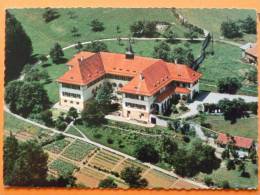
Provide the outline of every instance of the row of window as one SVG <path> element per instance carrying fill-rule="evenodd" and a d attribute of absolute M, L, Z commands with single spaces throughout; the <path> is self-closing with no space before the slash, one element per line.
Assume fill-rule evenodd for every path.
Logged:
<path fill-rule="evenodd" d="M 146 106 L 144 105 L 137 104 L 126 102 L 125 105 L 127 107 L 141 109 L 145 110 L 146 108 Z"/>
<path fill-rule="evenodd" d="M 81 97 L 81 95 L 80 94 L 76 94 L 67 92 L 62 92 L 62 95 L 67 97 L 71 97 L 80 99 Z"/>
<path fill-rule="evenodd" d="M 79 85 L 75 85 L 71 84 L 62 83 L 62 87 L 64 88 L 68 88 L 73 89 L 80 90 L 80 86 Z"/>
<path fill-rule="evenodd" d="M 132 78 L 133 77 L 121 76 L 109 74 L 106 74 L 106 78 L 111 79 L 122 80 L 126 81 L 130 81 Z"/>
<path fill-rule="evenodd" d="M 69 101 L 65 100 L 63 101 L 66 103 Z M 72 104 L 75 102 L 71 101 L 69 102 Z M 79 102 L 76 102 L 77 105 L 79 105 Z"/>
<path fill-rule="evenodd" d="M 127 98 L 133 99 L 137 99 L 144 100 L 144 96 L 134 95 L 136 94 L 130 94 L 126 93 L 125 96 Z"/>

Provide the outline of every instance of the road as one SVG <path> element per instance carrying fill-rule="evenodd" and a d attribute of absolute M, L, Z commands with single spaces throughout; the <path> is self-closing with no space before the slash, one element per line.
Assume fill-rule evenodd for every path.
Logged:
<path fill-rule="evenodd" d="M 11 112 L 5 104 L 4 106 L 4 110 L 15 117 L 19 119 L 32 124 L 39 127 L 52 131 L 52 132 L 61 134 L 65 136 L 80 140 L 89 144 L 91 144 L 102 149 L 107 150 L 111 152 L 125 157 L 126 158 L 133 160 L 137 160 L 136 158 L 126 154 L 113 149 L 103 145 L 96 142 L 92 141 L 83 134 L 77 127 L 73 126 L 83 137 L 79 137 L 68 133 L 59 131 L 53 128 L 50 128 L 46 126 L 22 117 L 18 115 Z M 179 179 L 185 180 L 185 181 L 195 185 L 201 188 L 207 189 L 209 188 L 205 185 L 201 183 L 196 182 L 189 179 L 183 178 L 179 176 L 173 172 L 172 171 L 168 171 L 152 164 L 148 163 L 141 163 L 144 164 L 150 168 L 154 169 L 161 172 Z"/>

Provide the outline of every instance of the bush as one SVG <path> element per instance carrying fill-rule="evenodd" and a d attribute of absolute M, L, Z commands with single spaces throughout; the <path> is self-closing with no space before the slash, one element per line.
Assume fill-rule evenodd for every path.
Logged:
<path fill-rule="evenodd" d="M 208 186 L 213 186 L 214 184 L 214 183 L 211 177 L 207 176 L 205 176 L 204 179 L 204 183 Z"/>
<path fill-rule="evenodd" d="M 223 180 L 225 181 L 222 181 L 220 187 L 222 187 L 224 189 L 229 189 L 230 187 L 230 185 L 228 181 L 227 180 Z"/>
<path fill-rule="evenodd" d="M 94 138 L 99 139 L 102 137 L 102 134 L 98 133 L 96 133 L 92 136 L 94 136 Z"/>
<path fill-rule="evenodd" d="M 113 144 L 114 140 L 110 138 L 108 138 L 107 141 L 108 144 Z"/>
<path fill-rule="evenodd" d="M 92 31 L 96 32 L 103 31 L 105 29 L 102 22 L 101 22 L 97 19 L 93 19 L 95 20 L 92 20 L 90 24 Z"/>
<path fill-rule="evenodd" d="M 230 21 L 223 22 L 221 25 L 221 29 L 222 35 L 226 37 L 227 38 L 233 38 L 242 37 L 243 34 L 241 33 L 239 25 L 238 26 L 237 22 L 229 20 Z"/>
<path fill-rule="evenodd" d="M 218 87 L 218 91 L 221 93 L 226 93 L 235 94 L 242 86 L 241 82 L 237 79 L 239 78 L 233 77 L 227 77 L 221 80 L 219 80 L 217 85 Z"/>
<path fill-rule="evenodd" d="M 233 160 L 228 160 L 227 163 L 226 168 L 227 166 L 227 170 L 235 170 L 236 166 L 235 168 L 235 164 Z"/>

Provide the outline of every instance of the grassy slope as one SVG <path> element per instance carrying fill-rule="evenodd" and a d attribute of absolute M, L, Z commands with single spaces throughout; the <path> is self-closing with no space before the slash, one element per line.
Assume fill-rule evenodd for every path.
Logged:
<path fill-rule="evenodd" d="M 225 121 L 223 116 L 216 116 L 210 115 L 212 116 L 207 116 L 207 118 L 206 122 L 211 124 L 213 130 L 220 132 L 228 133 L 232 135 L 235 135 L 247 137 L 255 139 L 257 138 L 258 131 L 257 124 L 257 118 L 252 118 L 238 119 L 236 123 L 232 124 L 231 125 L 230 121 Z"/>
<path fill-rule="evenodd" d="M 255 174 L 255 170 L 257 169 L 257 165 L 250 163 L 252 162 L 247 162 L 246 165 L 246 172 L 247 170 L 250 174 L 250 178 L 245 178 L 240 176 L 240 172 L 237 170 L 238 168 L 235 170 L 227 170 L 225 165 L 212 173 L 206 176 L 210 176 L 216 184 L 221 184 L 222 181 L 227 180 L 233 189 L 234 188 L 256 188 L 258 179 L 257 178 L 257 174 Z M 206 174 L 200 174 L 196 177 L 203 181 Z"/>
<path fill-rule="evenodd" d="M 255 10 L 249 10 L 229 9 L 179 9 L 180 13 L 186 18 L 187 18 L 189 22 L 198 26 L 202 28 L 204 28 L 208 30 L 214 34 L 215 38 L 219 38 L 220 35 L 221 37 L 220 27 L 222 22 L 227 20 L 227 18 L 231 19 L 232 20 L 237 20 L 246 18 L 249 15 L 254 18 L 256 18 L 256 14 Z M 255 42 L 256 40 L 256 36 L 254 35 L 244 35 L 244 38 L 245 42 L 251 41 Z"/>
<path fill-rule="evenodd" d="M 58 19 L 46 24 L 42 18 L 43 9 L 13 9 L 9 11 L 22 23 L 25 30 L 31 39 L 33 44 L 34 52 L 39 53 L 47 54 L 55 42 L 59 42 L 64 47 L 79 41 L 86 41 L 105 38 L 109 38 L 121 36 L 130 36 L 129 26 L 134 22 L 140 20 L 149 20 L 164 21 L 177 24 L 176 32 L 181 36 L 183 36 L 184 28 L 178 24 L 170 9 L 108 9 L 100 8 L 96 9 L 86 8 L 78 8 L 76 9 L 58 9 L 60 16 Z M 104 23 L 105 30 L 101 32 L 93 33 L 89 25 L 91 20 L 95 19 L 95 18 Z M 71 30 L 74 26 L 78 28 L 81 35 L 79 38 L 73 38 L 71 34 Z M 70 19 L 68 12 L 73 11 L 77 17 L 74 19 Z M 119 25 L 121 33 L 116 33 L 116 26 Z"/>

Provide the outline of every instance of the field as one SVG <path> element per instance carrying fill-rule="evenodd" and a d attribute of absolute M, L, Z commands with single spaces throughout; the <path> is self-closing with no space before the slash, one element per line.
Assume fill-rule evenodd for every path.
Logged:
<path fill-rule="evenodd" d="M 56 141 L 49 144 L 43 147 L 43 149 L 47 150 L 53 153 L 58 154 L 68 145 L 71 143 L 68 139 L 62 139 L 57 141 Z"/>
<path fill-rule="evenodd" d="M 124 157 L 105 150 L 102 150 L 100 151 L 87 163 L 91 166 L 95 166 L 104 169 L 109 170 L 113 170 L 114 167 L 124 159 Z"/>
<path fill-rule="evenodd" d="M 212 129 L 215 131 L 219 132 L 228 133 L 231 135 L 234 135 L 246 137 L 254 139 L 256 139 L 258 134 L 258 128 L 257 124 L 258 124 L 257 120 L 259 120 L 255 117 L 251 118 L 246 118 L 238 119 L 236 123 L 232 124 L 231 125 L 230 121 L 225 121 L 223 116 L 219 116 L 209 115 L 211 116 L 207 116 L 207 118 L 206 123 L 210 123 L 212 126 L 211 130 Z"/>
<path fill-rule="evenodd" d="M 78 140 L 74 140 L 76 141 L 70 145 L 62 154 L 63 156 L 76 161 L 80 161 L 84 159 L 84 158 L 89 152 L 95 148 L 94 146 Z"/>
<path fill-rule="evenodd" d="M 191 23 L 207 30 L 213 33 L 214 37 L 218 39 L 221 35 L 220 29 L 221 23 L 228 20 L 228 19 L 233 20 L 245 19 L 249 14 L 251 17 L 256 19 L 256 13 L 254 9 L 250 10 L 228 9 L 178 9 L 179 12 Z M 239 41 L 243 42 L 256 42 L 256 36 L 254 35 L 245 34 L 243 38 L 244 39 Z"/>
<path fill-rule="evenodd" d="M 237 169 L 235 170 L 227 170 L 225 165 L 220 168 L 209 175 L 206 175 L 212 178 L 214 183 L 217 184 L 222 184 L 220 183 L 224 180 L 227 180 L 231 186 L 231 188 L 256 188 L 258 180 L 257 174 L 256 169 L 257 171 L 257 165 L 250 163 L 252 162 L 247 162 L 246 165 L 246 171 L 249 172 L 250 176 L 250 178 L 241 177 L 240 174 L 240 173 Z M 201 174 L 197 176 L 197 178 L 203 181 L 205 174 Z"/>
<path fill-rule="evenodd" d="M 49 165 L 49 167 L 50 169 L 58 173 L 58 175 L 69 175 L 73 173 L 73 172 L 77 167 L 72 164 L 69 163 L 59 159 L 58 159 L 54 161 Z"/>
<path fill-rule="evenodd" d="M 179 24 L 170 9 L 116 9 L 108 8 L 110 9 L 100 8 L 96 9 L 88 8 L 78 8 L 76 9 L 57 9 L 60 17 L 48 23 L 45 23 L 42 16 L 44 9 L 11 9 L 9 10 L 22 24 L 26 32 L 32 40 L 35 55 L 36 54 L 48 54 L 51 48 L 57 41 L 64 47 L 74 43 L 105 38 L 122 37 L 129 37 L 130 33 L 129 26 L 139 20 L 154 21 L 162 21 L 172 23 L 177 34 L 181 37 L 183 37 L 183 33 L 187 30 Z M 93 33 L 90 26 L 90 21 L 96 19 L 104 23 L 105 31 Z M 79 37 L 73 37 L 71 31 L 73 27 L 77 27 L 80 35 Z M 70 12 L 73 12 L 73 17 L 70 19 Z M 116 29 L 119 25 L 119 34 Z"/>
<path fill-rule="evenodd" d="M 162 188 L 169 189 L 173 184 L 173 183 L 177 181 L 177 178 L 175 178 L 171 176 L 165 174 L 156 170 L 151 170 L 146 174 L 145 174 L 144 178 L 146 178 L 148 182 L 148 188 Z"/>
<path fill-rule="evenodd" d="M 70 126 L 69 129 L 66 130 L 66 134 L 67 133 L 74 135 L 78 137 L 81 137 L 82 139 L 82 135 L 72 126 Z"/>

